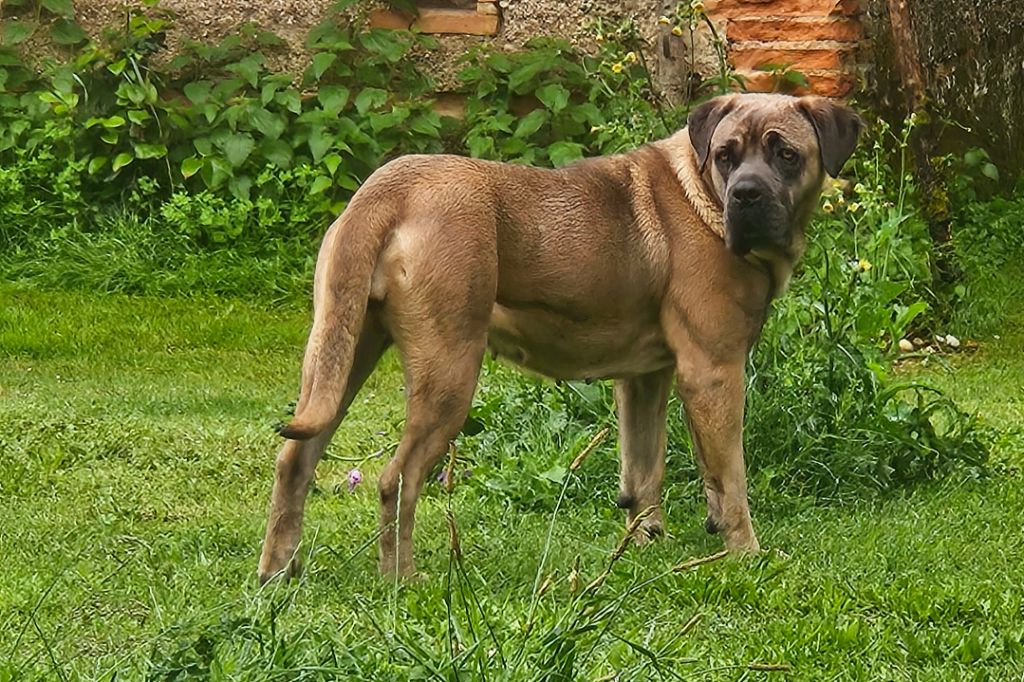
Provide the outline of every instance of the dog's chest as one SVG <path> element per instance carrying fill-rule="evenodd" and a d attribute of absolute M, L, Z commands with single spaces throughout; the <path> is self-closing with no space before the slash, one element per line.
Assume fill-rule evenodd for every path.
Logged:
<path fill-rule="evenodd" d="M 573 319 L 545 308 L 511 308 L 495 303 L 491 318 L 488 337 L 489 348 L 496 355 L 532 371 L 557 379 L 591 379 L 628 377 L 649 373 L 673 364 L 673 358 L 665 342 L 660 326 L 656 322 L 621 318 Z"/>

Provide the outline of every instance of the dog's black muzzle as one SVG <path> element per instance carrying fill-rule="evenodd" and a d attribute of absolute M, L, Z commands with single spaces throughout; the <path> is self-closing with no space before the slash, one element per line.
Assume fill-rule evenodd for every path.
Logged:
<path fill-rule="evenodd" d="M 726 234 L 726 245 L 735 255 L 744 256 L 752 250 L 785 247 L 788 243 L 788 234 L 785 217 L 786 211 L 767 184 L 755 177 L 747 177 L 736 181 L 730 187 L 728 192 L 725 212 Z"/>

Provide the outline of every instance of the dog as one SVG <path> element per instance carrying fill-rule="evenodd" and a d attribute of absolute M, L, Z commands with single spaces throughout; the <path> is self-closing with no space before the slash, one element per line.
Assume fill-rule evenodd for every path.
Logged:
<path fill-rule="evenodd" d="M 824 98 L 738 93 L 712 99 L 693 110 L 681 132 L 625 154 L 587 159 L 553 170 L 446 155 L 409 155 L 385 164 L 366 181 L 324 236 L 315 271 L 313 323 L 302 366 L 301 391 L 294 418 L 279 431 L 287 439 L 278 454 L 268 523 L 259 568 L 260 581 L 294 573 L 306 494 L 317 462 L 352 401 L 384 351 L 394 343 L 404 364 L 406 422 L 399 446 L 380 476 L 380 571 L 407 576 L 415 572 L 412 544 L 415 509 L 423 481 L 465 423 L 486 349 L 529 370 L 556 379 L 613 379 L 621 456 L 620 505 L 631 523 L 646 509 L 633 537 L 640 544 L 665 532 L 660 506 L 666 441 L 666 402 L 675 379 L 707 494 L 707 531 L 720 533 L 728 551 L 758 552 L 748 505 L 742 437 L 746 357 L 758 337 L 773 298 L 783 291 L 805 245 L 805 228 L 819 200 L 826 175 L 836 176 L 855 148 L 862 124 L 852 109 Z"/>

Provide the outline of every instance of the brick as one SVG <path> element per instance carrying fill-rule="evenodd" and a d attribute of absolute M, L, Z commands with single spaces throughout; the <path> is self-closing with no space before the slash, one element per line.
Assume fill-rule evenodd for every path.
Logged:
<path fill-rule="evenodd" d="M 827 97 L 842 97 L 848 94 L 853 88 L 855 84 L 855 79 L 851 74 L 835 70 L 824 70 L 813 72 L 803 72 L 810 84 L 810 89 L 800 88 L 785 91 L 794 94 L 815 94 Z M 737 71 L 738 75 L 743 76 L 747 91 L 755 92 L 771 92 L 775 90 L 775 80 L 771 73 L 760 71 Z"/>
<path fill-rule="evenodd" d="M 853 42 L 860 40 L 863 32 L 859 21 L 845 17 L 826 17 L 805 16 L 801 17 L 738 17 L 727 20 L 726 36 L 731 41 L 823 40 Z"/>
<path fill-rule="evenodd" d="M 756 16 L 856 16 L 860 11 L 859 1 L 854 0 L 704 0 L 708 14 L 715 19 Z"/>
<path fill-rule="evenodd" d="M 786 46 L 774 47 L 763 46 L 758 42 L 749 47 L 741 43 L 730 47 L 728 54 L 729 60 L 736 69 L 745 70 L 752 70 L 767 64 L 785 65 L 798 70 L 836 69 L 842 65 L 849 52 L 833 49 L 803 49 Z"/>
<path fill-rule="evenodd" d="M 407 29 L 411 27 L 424 33 L 443 34 L 496 35 L 498 31 L 499 18 L 497 14 L 482 14 L 472 10 L 441 8 L 422 8 L 415 19 L 407 13 L 393 10 L 378 9 L 371 12 L 369 20 L 371 28 Z"/>

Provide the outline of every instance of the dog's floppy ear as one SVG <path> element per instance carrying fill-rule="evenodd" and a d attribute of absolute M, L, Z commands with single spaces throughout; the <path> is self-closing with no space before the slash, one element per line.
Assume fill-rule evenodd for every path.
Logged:
<path fill-rule="evenodd" d="M 824 168 L 830 176 L 837 177 L 842 167 L 852 154 L 856 146 L 863 124 L 859 116 L 847 106 L 835 103 L 823 97 L 810 96 L 799 99 L 799 108 L 811 122 L 817 135 L 822 163 Z"/>
<path fill-rule="evenodd" d="M 690 141 L 697 156 L 699 171 L 703 172 L 710 153 L 710 145 L 713 134 L 718 124 L 735 106 L 735 95 L 728 95 L 714 98 L 706 102 L 690 112 L 687 121 L 687 129 Z"/>

